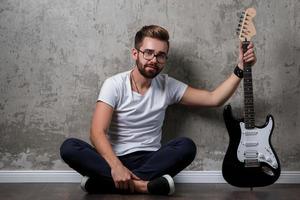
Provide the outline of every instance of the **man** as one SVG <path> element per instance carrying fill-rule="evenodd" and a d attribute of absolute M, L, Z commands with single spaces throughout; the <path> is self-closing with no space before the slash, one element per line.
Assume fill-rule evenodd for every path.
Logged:
<path fill-rule="evenodd" d="M 135 46 L 132 50 L 131 54 L 136 63 L 132 70 L 118 74 L 107 79 L 102 86 L 98 99 L 91 124 L 90 139 L 94 147 L 83 141 L 74 138 L 68 139 L 61 145 L 61 156 L 68 165 L 83 175 L 81 185 L 84 190 L 91 193 L 146 193 L 164 195 L 171 195 L 175 190 L 174 182 L 172 178 L 192 162 L 196 153 L 196 146 L 192 140 L 185 137 L 176 138 L 161 147 L 161 130 L 167 106 L 176 103 L 192 106 L 204 106 L 215 107 L 224 104 L 237 88 L 240 82 L 244 62 L 256 62 L 253 44 L 249 45 L 247 52 L 243 55 L 240 47 L 239 60 L 236 68 L 229 78 L 213 91 L 209 91 L 193 88 L 164 74 L 159 74 L 166 64 L 169 47 L 169 34 L 164 28 L 154 25 L 145 26 L 135 34 Z"/>

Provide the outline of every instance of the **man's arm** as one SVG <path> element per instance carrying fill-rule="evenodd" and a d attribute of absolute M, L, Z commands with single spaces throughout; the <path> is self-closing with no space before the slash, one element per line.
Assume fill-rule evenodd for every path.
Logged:
<path fill-rule="evenodd" d="M 191 106 L 196 106 L 215 107 L 220 106 L 224 104 L 232 95 L 238 86 L 241 80 L 240 78 L 233 74 L 231 74 L 231 76 L 215 89 L 216 90 L 210 91 L 193 88 L 189 86 L 186 90 L 180 102 L 181 104 Z"/>
<path fill-rule="evenodd" d="M 129 189 L 133 192 L 134 187 L 131 179 L 139 179 L 135 175 L 124 166 L 115 154 L 109 141 L 106 136 L 111 120 L 113 112 L 113 108 L 106 103 L 99 101 L 101 102 L 97 102 L 92 121 L 90 133 L 90 139 L 92 143 L 95 147 L 97 151 L 107 162 L 111 168 L 111 174 L 113 179 L 115 183 L 116 188 L 123 189 Z"/>
<path fill-rule="evenodd" d="M 190 87 L 187 88 L 180 102 L 182 104 L 192 106 L 200 106 L 215 107 L 223 105 L 232 95 L 237 88 L 241 80 L 241 79 L 237 77 L 234 73 L 232 73 L 229 78 L 219 85 L 215 90 L 211 91 L 203 90 Z M 240 43 L 239 54 L 239 58 L 238 67 L 243 70 L 243 63 L 246 62 L 250 62 L 253 64 L 252 65 L 256 62 L 256 58 L 254 52 L 254 47 L 253 43 L 250 43 L 247 51 L 244 55 L 242 49 L 241 45 Z"/>

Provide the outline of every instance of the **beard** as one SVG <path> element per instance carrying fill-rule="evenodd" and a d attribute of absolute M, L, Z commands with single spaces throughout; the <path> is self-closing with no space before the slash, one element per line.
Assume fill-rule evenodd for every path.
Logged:
<path fill-rule="evenodd" d="M 136 61 L 136 64 L 139 71 L 141 75 L 148 79 L 152 79 L 156 77 L 162 70 L 163 69 L 161 66 L 161 68 L 156 64 L 146 64 L 144 65 L 140 62 L 139 57 Z M 149 70 L 145 69 L 147 68 L 151 69 Z"/>

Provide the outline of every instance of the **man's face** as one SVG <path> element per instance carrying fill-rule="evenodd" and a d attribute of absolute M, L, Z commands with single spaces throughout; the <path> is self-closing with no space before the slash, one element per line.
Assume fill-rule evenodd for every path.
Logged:
<path fill-rule="evenodd" d="M 133 58 L 136 60 L 136 64 L 139 71 L 145 78 L 151 79 L 158 75 L 162 70 L 164 67 L 166 59 L 165 61 L 163 60 L 164 56 L 167 56 L 168 51 L 168 47 L 167 42 L 162 41 L 157 39 L 146 37 L 145 37 L 140 48 L 138 49 L 133 49 L 132 54 L 133 54 Z M 154 55 L 152 59 L 149 59 L 147 55 L 151 53 L 152 51 L 155 56 Z"/>

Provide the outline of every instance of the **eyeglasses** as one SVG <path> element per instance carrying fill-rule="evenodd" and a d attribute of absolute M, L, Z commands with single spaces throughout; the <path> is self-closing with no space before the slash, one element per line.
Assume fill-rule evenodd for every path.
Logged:
<path fill-rule="evenodd" d="M 155 56 L 157 61 L 157 62 L 161 64 L 163 64 L 167 61 L 168 57 L 167 56 L 165 53 L 161 53 L 155 54 L 155 51 L 151 49 L 146 49 L 143 51 L 140 50 L 140 49 L 136 49 L 143 54 L 143 58 L 149 61 L 153 59 Z"/>

